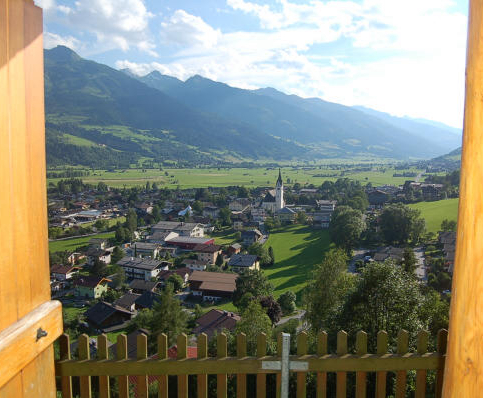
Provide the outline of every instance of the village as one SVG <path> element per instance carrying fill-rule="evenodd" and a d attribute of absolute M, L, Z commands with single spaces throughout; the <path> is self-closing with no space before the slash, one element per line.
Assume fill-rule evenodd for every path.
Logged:
<path fill-rule="evenodd" d="M 388 244 L 382 233 L 381 214 L 387 206 L 402 206 L 408 197 L 418 196 L 423 200 L 438 200 L 444 195 L 443 184 L 408 182 L 400 187 L 388 185 L 373 187 L 345 179 L 318 187 L 285 187 L 280 169 L 274 189 L 234 187 L 176 191 L 160 190 L 155 185 L 121 191 L 112 189 L 101 183 L 97 186 L 84 186 L 80 180 L 67 180 L 49 188 L 49 218 L 52 243 L 73 242 L 72 233 L 81 237 L 79 246 L 72 249 L 51 253 L 51 295 L 64 303 L 65 328 L 74 336 L 87 332 L 90 336 L 106 333 L 114 345 L 117 334 L 128 332 L 128 341 L 135 344 L 137 334 L 150 332 L 140 321 L 146 313 L 160 311 L 162 300 L 173 299 L 179 311 L 172 313 L 186 316 L 189 334 L 195 336 L 204 332 L 210 338 L 221 332 L 235 332 L 248 301 L 258 298 L 276 330 L 302 330 L 305 322 L 304 288 L 298 291 L 286 289 L 282 292 L 270 290 L 255 298 L 253 283 L 269 283 L 264 273 L 274 265 L 277 254 L 269 244 L 270 234 L 299 224 L 312 231 L 330 231 L 331 245 L 345 247 L 352 256 L 347 265 L 349 273 L 359 273 L 367 263 L 390 261 L 410 269 L 421 284 L 429 284 L 449 299 L 456 236 L 451 222 L 436 236 L 424 233 L 424 227 L 409 239 L 393 239 L 397 244 Z M 358 229 L 347 216 L 351 211 L 357 213 L 362 226 L 352 242 L 349 236 Z M 307 274 L 305 283 L 310 283 L 311 275 Z M 319 262 L 324 258 L 321 251 Z"/>

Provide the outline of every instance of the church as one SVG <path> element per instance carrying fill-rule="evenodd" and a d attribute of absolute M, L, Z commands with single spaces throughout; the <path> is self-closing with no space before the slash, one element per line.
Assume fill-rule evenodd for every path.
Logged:
<path fill-rule="evenodd" d="M 276 189 L 268 191 L 261 203 L 261 207 L 266 210 L 271 212 L 275 215 L 279 216 L 284 219 L 291 219 L 295 216 L 295 212 L 292 209 L 285 207 L 283 182 L 281 174 L 281 170 L 279 168 L 279 173 L 275 188 Z"/>

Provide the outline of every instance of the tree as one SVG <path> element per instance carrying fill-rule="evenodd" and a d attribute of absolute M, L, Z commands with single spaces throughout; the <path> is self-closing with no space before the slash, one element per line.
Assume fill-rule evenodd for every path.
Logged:
<path fill-rule="evenodd" d="M 125 252 L 118 246 L 116 246 L 113 251 L 111 257 L 111 262 L 112 264 L 116 264 L 119 260 L 125 256 Z"/>
<path fill-rule="evenodd" d="M 316 266 L 312 276 L 312 280 L 306 288 L 305 304 L 306 308 L 306 318 L 314 330 L 318 331 L 328 327 L 329 321 L 343 304 L 348 293 L 352 286 L 353 276 L 347 272 L 348 256 L 342 249 L 331 249 L 325 256 L 321 264 Z"/>
<path fill-rule="evenodd" d="M 249 192 L 247 188 L 243 186 L 239 187 L 238 186 L 237 195 L 240 198 L 248 198 L 249 196 Z"/>
<path fill-rule="evenodd" d="M 271 339 L 272 322 L 261 306 L 258 302 L 252 301 L 245 310 L 242 312 L 241 319 L 236 326 L 236 333 L 245 333 L 247 340 L 247 350 L 249 355 L 253 355 L 255 352 L 257 341 L 257 336 L 261 333 L 265 333 L 267 337 L 267 343 L 269 343 Z"/>
<path fill-rule="evenodd" d="M 220 267 L 224 264 L 223 255 L 219 254 L 216 259 L 215 264 L 216 266 Z"/>
<path fill-rule="evenodd" d="M 332 240 L 336 245 L 348 251 L 352 249 L 358 241 L 362 233 L 365 228 L 365 224 L 362 213 L 347 206 L 339 206 L 334 212 L 329 227 L 329 233 Z"/>
<path fill-rule="evenodd" d="M 266 312 L 272 323 L 273 324 L 277 323 L 280 320 L 282 313 L 281 307 L 279 303 L 275 300 L 273 296 L 265 296 L 260 299 L 260 304 L 262 307 Z"/>
<path fill-rule="evenodd" d="M 284 293 L 278 298 L 278 302 L 280 305 L 283 315 L 288 315 L 294 312 L 296 308 L 295 299 L 296 301 L 296 295 L 292 291 L 288 291 Z"/>
<path fill-rule="evenodd" d="M 232 224 L 231 219 L 231 211 L 226 207 L 222 208 L 221 208 L 219 212 L 219 216 L 223 226 L 229 226 Z"/>
<path fill-rule="evenodd" d="M 385 240 L 389 243 L 393 243 L 404 244 L 411 239 L 414 243 L 418 242 L 422 234 L 424 233 L 425 225 L 424 219 L 420 219 L 420 211 L 399 203 L 386 206 L 380 216 L 380 223 L 381 231 Z"/>
<path fill-rule="evenodd" d="M 455 220 L 452 220 L 444 219 L 441 224 L 441 230 L 445 232 L 452 231 L 456 231 L 457 224 Z"/>
<path fill-rule="evenodd" d="M 174 273 L 170 275 L 167 280 L 167 284 L 171 284 L 175 292 L 182 290 L 184 284 L 183 280 L 180 275 Z"/>
<path fill-rule="evenodd" d="M 109 222 L 107 220 L 103 219 L 99 219 L 95 222 L 94 226 L 98 231 L 102 231 L 106 230 L 109 226 Z"/>
<path fill-rule="evenodd" d="M 417 266 L 417 262 L 413 249 L 409 248 L 405 248 L 403 254 L 403 259 L 402 257 L 401 265 L 405 272 L 406 272 L 410 275 L 414 276 Z"/>
<path fill-rule="evenodd" d="M 120 288 L 124 283 L 126 278 L 124 269 L 121 267 L 117 266 L 116 269 L 115 273 L 112 279 L 113 284 L 115 288 Z"/>
<path fill-rule="evenodd" d="M 270 265 L 271 261 L 271 258 L 269 254 L 269 250 L 264 246 L 258 242 L 254 243 L 248 247 L 248 253 L 252 255 L 256 255 L 258 258 L 262 266 Z"/>
<path fill-rule="evenodd" d="M 368 263 L 356 280 L 356 287 L 347 298 L 337 318 L 338 322 L 337 328 L 342 328 L 349 333 L 355 333 L 360 330 L 367 332 L 370 338 L 372 348 L 374 348 L 376 335 L 381 330 L 386 330 L 393 344 L 400 330 L 404 329 L 414 335 L 425 326 L 420 317 L 423 301 L 418 282 L 390 260 L 383 263 L 376 262 Z"/>
<path fill-rule="evenodd" d="M 258 270 L 248 270 L 241 274 L 236 280 L 236 288 L 233 295 L 233 302 L 235 306 L 238 306 L 242 297 L 247 293 L 250 293 L 254 299 L 258 300 L 264 296 L 268 296 L 272 295 L 273 289 L 273 285 L 269 282 L 267 278 L 262 271 Z"/>
<path fill-rule="evenodd" d="M 126 216 L 126 220 L 125 225 L 126 227 L 131 233 L 135 231 L 137 227 L 137 215 L 134 209 L 129 209 L 127 214 Z"/>
<path fill-rule="evenodd" d="M 151 214 L 155 222 L 156 222 L 160 221 L 161 217 L 161 213 L 160 208 L 158 205 L 154 205 L 153 208 L 152 212 Z M 153 185 L 154 187 L 154 184 Z"/>
<path fill-rule="evenodd" d="M 124 227 L 120 226 L 116 229 L 115 236 L 116 243 L 117 242 L 122 243 L 129 239 L 128 238 L 126 235 L 126 230 Z"/>
<path fill-rule="evenodd" d="M 90 270 L 90 273 L 95 276 L 100 277 L 104 277 L 106 276 L 108 272 L 107 267 L 105 263 L 96 258 Z"/>
<path fill-rule="evenodd" d="M 272 247 L 271 245 L 268 249 L 268 254 L 270 258 L 269 266 L 273 266 L 275 263 L 275 259 L 274 252 Z"/>
<path fill-rule="evenodd" d="M 296 219 L 297 223 L 302 224 L 306 224 L 307 222 L 307 216 L 305 212 L 301 211 L 298 211 L 296 215 Z"/>

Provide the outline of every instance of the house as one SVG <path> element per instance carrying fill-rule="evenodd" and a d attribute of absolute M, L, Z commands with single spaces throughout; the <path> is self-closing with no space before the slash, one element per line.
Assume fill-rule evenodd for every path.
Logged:
<path fill-rule="evenodd" d="M 251 203 L 251 200 L 247 198 L 237 198 L 229 203 L 229 206 L 228 206 L 231 211 L 238 211 L 242 212 L 246 210 L 250 207 Z"/>
<path fill-rule="evenodd" d="M 201 297 L 203 301 L 217 301 L 223 298 L 231 298 L 236 287 L 236 281 L 238 274 L 199 271 L 193 271 L 189 278 L 190 289 L 194 297 Z"/>
<path fill-rule="evenodd" d="M 103 263 L 107 265 L 111 263 L 111 257 L 112 251 L 111 251 L 107 249 L 102 249 L 95 247 L 89 247 L 86 254 L 87 258 L 87 262 L 86 263 L 91 266 L 93 265 L 98 261 Z"/>
<path fill-rule="evenodd" d="M 446 267 L 448 272 L 452 273 L 454 265 L 455 258 L 456 242 L 456 232 L 452 231 L 446 232 L 439 232 L 439 241 L 443 246 L 443 250 L 445 262 Z"/>
<path fill-rule="evenodd" d="M 192 272 L 192 270 L 186 267 L 176 269 L 172 270 L 165 270 L 160 273 L 158 277 L 158 280 L 163 284 L 165 284 L 170 276 L 174 274 L 176 274 L 180 276 L 183 281 L 184 285 L 188 283 L 189 277 Z"/>
<path fill-rule="evenodd" d="M 84 254 L 76 252 L 75 252 L 71 254 L 70 254 L 67 259 L 68 262 L 73 265 L 79 262 L 80 260 L 85 258 L 86 257 Z"/>
<path fill-rule="evenodd" d="M 243 245 L 248 247 L 254 243 L 258 242 L 263 236 L 263 234 L 257 229 L 253 229 L 255 230 L 251 230 L 243 231 L 241 232 L 241 236 L 243 243 Z"/>
<path fill-rule="evenodd" d="M 204 245 L 209 245 L 214 244 L 215 239 L 206 237 L 194 237 L 181 236 L 166 240 L 166 245 L 173 246 L 179 249 L 191 251 L 196 246 L 201 244 Z"/>
<path fill-rule="evenodd" d="M 235 330 L 236 324 L 240 321 L 241 317 L 233 312 L 229 312 L 216 309 L 212 309 L 200 317 L 195 321 L 197 326 L 193 330 L 193 334 L 198 335 L 205 332 L 209 339 L 214 335 L 220 333 L 224 330 L 227 330 L 231 332 Z"/>
<path fill-rule="evenodd" d="M 132 319 L 135 313 L 124 308 L 102 301 L 100 301 L 85 312 L 85 316 L 88 323 L 93 327 L 102 331 L 115 326 L 122 326 Z"/>
<path fill-rule="evenodd" d="M 102 211 L 98 210 L 86 210 L 80 212 L 76 214 L 75 215 L 76 220 L 81 221 L 93 221 L 98 219 L 102 217 L 103 213 Z"/>
<path fill-rule="evenodd" d="M 202 214 L 204 217 L 215 218 L 213 219 L 218 218 L 219 214 L 220 211 L 218 207 L 214 206 L 207 206 L 202 209 Z"/>
<path fill-rule="evenodd" d="M 283 208 L 276 211 L 275 213 L 278 218 L 283 222 L 293 222 L 296 216 L 296 212 L 290 208 L 288 207 L 283 207 Z"/>
<path fill-rule="evenodd" d="M 235 243 L 231 245 L 230 245 L 227 250 L 229 256 L 240 253 L 242 247 L 239 243 Z"/>
<path fill-rule="evenodd" d="M 157 288 L 159 286 L 159 282 L 155 281 L 149 281 L 138 279 L 134 279 L 130 282 L 129 287 L 133 293 L 139 294 L 143 294 L 145 292 L 154 292 Z"/>
<path fill-rule="evenodd" d="M 195 246 L 192 250 L 197 256 L 199 261 L 205 262 L 207 264 L 215 264 L 217 257 L 222 254 L 221 245 L 209 244 L 200 244 Z"/>
<path fill-rule="evenodd" d="M 145 203 L 143 203 L 136 206 L 135 209 L 137 213 L 142 215 L 145 214 L 152 214 L 153 210 L 153 206 L 151 204 Z"/>
<path fill-rule="evenodd" d="M 382 191 L 378 189 L 375 189 L 367 193 L 368 200 L 370 205 L 378 207 L 382 206 L 389 201 L 389 195 L 385 192 Z"/>
<path fill-rule="evenodd" d="M 108 242 L 106 239 L 98 238 L 93 238 L 89 240 L 89 248 L 98 249 L 99 249 L 103 250 L 107 248 Z"/>
<path fill-rule="evenodd" d="M 228 265 L 236 272 L 242 272 L 246 270 L 259 270 L 260 268 L 258 258 L 256 255 L 242 254 L 235 254 L 229 259 Z"/>
<path fill-rule="evenodd" d="M 312 213 L 312 224 L 314 228 L 326 229 L 329 228 L 330 223 L 331 219 L 331 213 L 325 212 L 315 212 L 317 213 Z"/>
<path fill-rule="evenodd" d="M 113 302 L 114 306 L 122 307 L 123 308 L 128 310 L 134 313 L 136 309 L 135 304 L 136 300 L 141 296 L 138 294 L 131 293 L 127 293 L 122 296 Z"/>
<path fill-rule="evenodd" d="M 183 217 L 187 216 L 190 217 L 192 215 L 193 211 L 191 207 L 191 206 L 188 205 L 185 209 L 179 211 L 178 214 L 179 217 Z"/>
<path fill-rule="evenodd" d="M 243 230 L 244 226 L 244 222 L 241 220 L 237 220 L 233 221 L 233 229 L 236 231 Z"/>
<path fill-rule="evenodd" d="M 151 235 L 147 236 L 147 242 L 152 243 L 163 244 L 170 239 L 179 237 L 179 234 L 175 232 L 161 232 L 157 231 L 159 232 L 153 232 Z"/>
<path fill-rule="evenodd" d="M 135 242 L 131 247 L 131 252 L 134 257 L 143 258 L 155 258 L 159 256 L 160 250 L 161 245 L 157 243 L 143 242 Z"/>
<path fill-rule="evenodd" d="M 397 262 L 398 262 L 402 261 L 404 253 L 405 248 L 398 248 L 390 246 L 387 247 L 379 248 L 373 257 L 374 261 L 381 262 L 385 261 L 387 259 L 391 259 Z"/>
<path fill-rule="evenodd" d="M 173 232 L 178 233 L 180 237 L 204 237 L 204 230 L 201 224 L 193 223 L 188 223 L 173 221 L 160 221 L 152 227 L 152 233 L 161 232 Z"/>
<path fill-rule="evenodd" d="M 455 245 L 456 241 L 456 232 L 452 231 L 447 231 L 449 232 L 439 232 L 438 240 L 442 245 L 449 244 Z"/>
<path fill-rule="evenodd" d="M 157 277 L 159 273 L 163 270 L 167 270 L 170 264 L 169 262 L 156 260 L 152 259 L 147 259 L 132 257 L 124 257 L 118 261 L 118 265 L 122 267 L 124 270 L 127 278 L 137 279 L 141 279 L 147 281 L 151 280 L 153 278 Z"/>
<path fill-rule="evenodd" d="M 184 259 L 182 265 L 183 265 L 193 271 L 196 270 L 200 271 L 204 271 L 207 267 L 207 263 L 196 259 Z"/>
<path fill-rule="evenodd" d="M 80 268 L 81 267 L 77 267 L 69 265 L 55 265 L 50 269 L 51 275 L 51 276 L 57 280 L 62 281 L 66 281 L 64 280 L 70 279 L 76 274 L 79 272 Z"/>
<path fill-rule="evenodd" d="M 259 208 L 252 208 L 251 211 L 251 216 L 253 221 L 256 222 L 261 223 L 259 222 L 264 222 L 267 216 L 267 212 L 265 208 L 261 207 Z"/>
<path fill-rule="evenodd" d="M 161 295 L 157 293 L 149 291 L 146 291 L 138 297 L 135 301 L 135 306 L 136 310 L 148 309 L 152 309 L 155 303 L 161 300 Z"/>
<path fill-rule="evenodd" d="M 328 200 L 316 200 L 316 204 L 319 211 L 321 212 L 325 212 L 332 213 L 335 209 L 337 202 L 338 201 Z"/>
<path fill-rule="evenodd" d="M 86 298 L 95 299 L 99 298 L 103 293 L 107 292 L 108 288 L 108 283 L 112 281 L 106 278 L 91 276 L 83 276 L 75 280 L 74 285 L 74 295 L 78 297 L 82 297 Z"/>

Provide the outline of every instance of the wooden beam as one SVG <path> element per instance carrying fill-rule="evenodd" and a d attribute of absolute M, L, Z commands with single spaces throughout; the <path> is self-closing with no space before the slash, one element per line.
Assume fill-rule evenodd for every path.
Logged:
<path fill-rule="evenodd" d="M 443 388 L 443 397 L 479 397 L 483 388 L 483 311 L 483 232 L 483 69 L 483 3 L 479 0 L 470 0 L 467 52 L 465 111 L 461 171 L 460 194 L 456 252 L 453 280 L 449 327 L 449 338 Z"/>
<path fill-rule="evenodd" d="M 63 332 L 61 303 L 57 301 L 48 301 L 38 307 L 16 322 L 0 332 L 0 388 L 55 341 Z"/>

